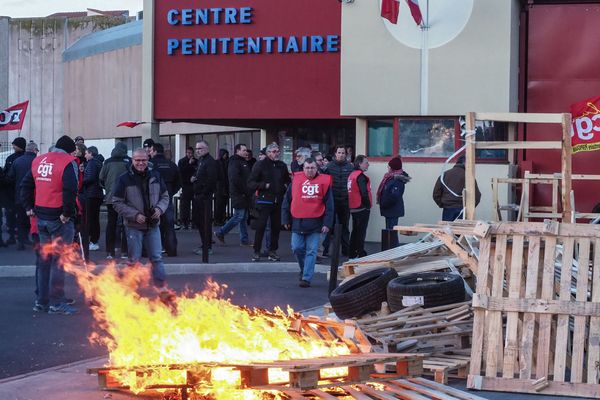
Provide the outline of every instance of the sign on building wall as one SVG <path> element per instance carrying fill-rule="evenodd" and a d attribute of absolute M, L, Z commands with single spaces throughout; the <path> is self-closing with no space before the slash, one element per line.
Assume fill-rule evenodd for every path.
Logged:
<path fill-rule="evenodd" d="M 154 83 L 155 87 L 154 118 L 159 120 L 226 119 L 273 119 L 340 118 L 340 92 L 341 6 L 337 1 L 305 0 L 296 2 L 275 0 L 221 1 L 217 0 L 199 1 L 184 0 L 174 1 L 157 1 L 154 13 Z"/>
<path fill-rule="evenodd" d="M 573 153 L 585 151 L 593 151 L 600 150 L 600 96 L 596 96 L 571 105 L 571 111 L 573 123 L 571 135 L 572 139 Z"/>

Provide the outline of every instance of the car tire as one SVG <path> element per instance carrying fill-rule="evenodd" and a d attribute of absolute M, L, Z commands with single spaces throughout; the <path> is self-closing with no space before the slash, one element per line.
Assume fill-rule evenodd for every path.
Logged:
<path fill-rule="evenodd" d="M 405 307 L 403 300 L 405 296 L 416 298 L 411 300 L 422 301 L 424 308 L 456 303 L 464 301 L 465 299 L 464 281 L 460 275 L 440 272 L 434 273 L 418 273 L 399 277 L 394 279 L 388 283 L 387 294 L 388 304 L 392 313 Z"/>

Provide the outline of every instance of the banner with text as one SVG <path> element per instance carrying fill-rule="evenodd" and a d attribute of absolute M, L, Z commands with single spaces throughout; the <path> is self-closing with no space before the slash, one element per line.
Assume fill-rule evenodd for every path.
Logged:
<path fill-rule="evenodd" d="M 570 108 L 572 117 L 572 133 L 571 131 L 573 152 L 574 153 L 585 151 L 593 151 L 600 150 L 600 96 L 596 96 L 580 102 L 572 104 Z"/>
<path fill-rule="evenodd" d="M 29 101 L 25 101 L 25 102 L 17 104 L 6 109 L 7 110 L 0 111 L 0 131 L 11 130 L 21 130 L 24 122 L 27 109 Z"/>

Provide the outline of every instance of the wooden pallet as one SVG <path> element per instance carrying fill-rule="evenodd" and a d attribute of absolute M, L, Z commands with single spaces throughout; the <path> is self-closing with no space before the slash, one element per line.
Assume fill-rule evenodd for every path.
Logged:
<path fill-rule="evenodd" d="M 355 321 L 349 320 L 342 322 L 330 319 L 324 319 L 314 316 L 297 318 L 292 324 L 291 330 L 301 336 L 324 341 L 331 343 L 336 341 L 347 345 L 351 353 L 367 353 L 371 352 L 371 344 L 369 340 L 363 333 L 357 325 Z"/>
<path fill-rule="evenodd" d="M 468 387 L 476 389 L 600 398 L 599 372 L 600 356 L 600 226 L 587 224 L 499 223 L 493 225 L 488 236 L 481 241 L 476 293 L 473 298 L 474 318 L 472 350 Z M 575 298 L 571 294 L 573 260 L 577 260 L 578 265 Z M 559 244 L 562 248 L 560 275 L 554 274 Z"/>
<path fill-rule="evenodd" d="M 430 356 L 423 361 L 423 369 L 427 372 L 433 373 L 435 382 L 446 384 L 448 381 L 448 377 L 455 377 L 463 379 L 467 379 L 470 356 L 462 355 L 449 355 L 442 354 Z"/>
<path fill-rule="evenodd" d="M 394 400 L 398 399 L 419 400 L 485 400 L 484 398 L 468 393 L 434 382 L 421 378 L 412 378 L 394 380 L 381 383 L 382 389 L 376 389 L 372 386 L 365 384 L 360 384 L 351 386 L 345 385 L 334 388 L 334 392 L 316 389 L 304 392 L 296 390 L 284 390 L 283 392 L 290 400 L 304 400 L 308 398 L 312 399 L 335 400 L 339 398 L 362 400 Z"/>

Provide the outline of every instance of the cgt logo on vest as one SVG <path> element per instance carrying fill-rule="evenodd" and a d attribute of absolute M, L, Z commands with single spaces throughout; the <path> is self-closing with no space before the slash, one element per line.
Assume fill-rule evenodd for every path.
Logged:
<path fill-rule="evenodd" d="M 43 158 L 45 159 L 42 159 L 37 169 L 37 173 L 43 178 L 46 178 L 46 179 L 43 180 L 50 180 L 47 176 L 52 175 L 53 165 L 55 164 L 47 162 L 47 158 Z"/>
<path fill-rule="evenodd" d="M 319 194 L 319 185 L 317 184 L 311 184 L 311 180 L 306 180 L 302 185 L 302 193 L 308 196 L 302 196 L 305 198 L 310 198 L 317 197 L 316 194 Z"/>

